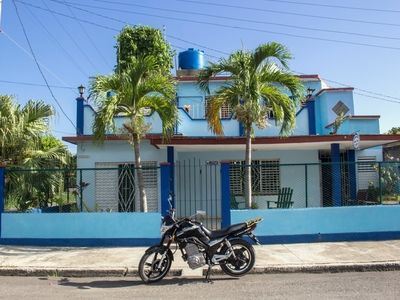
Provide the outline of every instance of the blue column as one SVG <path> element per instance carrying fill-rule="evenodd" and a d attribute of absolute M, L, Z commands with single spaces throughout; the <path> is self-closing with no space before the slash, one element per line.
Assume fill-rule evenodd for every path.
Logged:
<path fill-rule="evenodd" d="M 231 224 L 230 202 L 230 177 L 229 179 L 230 162 L 228 161 L 222 161 L 221 164 L 221 216 L 222 220 L 221 225 L 223 229 Z"/>
<path fill-rule="evenodd" d="M 77 103 L 77 110 L 76 129 L 76 134 L 79 135 L 83 135 L 84 133 L 84 99 L 83 97 L 79 97 L 76 99 Z"/>
<path fill-rule="evenodd" d="M 356 167 L 355 154 L 355 150 L 348 150 L 348 154 L 349 172 L 349 181 L 350 195 L 350 199 L 352 200 L 356 200 L 357 196 L 357 188 L 356 171 Z"/>
<path fill-rule="evenodd" d="M 169 187 L 171 194 L 172 192 L 173 204 L 175 201 L 175 190 L 174 181 L 175 177 L 174 166 L 174 147 L 170 146 L 168 146 L 167 149 L 167 161 L 170 165 L 170 187 Z"/>
<path fill-rule="evenodd" d="M 2 214 L 4 211 L 4 205 L 5 197 L 4 193 L 5 179 L 5 169 L 4 167 L 0 167 L 0 239 L 1 237 L 1 230 Z"/>
<path fill-rule="evenodd" d="M 164 216 L 168 214 L 169 206 L 168 200 L 170 191 L 170 164 L 168 163 L 160 163 L 160 167 L 161 187 L 161 215 Z"/>
<path fill-rule="evenodd" d="M 341 206 L 341 189 L 342 191 L 341 184 L 341 171 L 340 150 L 340 145 L 336 143 L 332 144 L 331 145 L 331 150 L 332 172 L 332 190 L 333 206 Z"/>
<path fill-rule="evenodd" d="M 245 132 L 244 127 L 242 122 L 239 122 L 239 136 L 244 136 L 245 134 Z"/>
<path fill-rule="evenodd" d="M 309 134 L 310 135 L 315 135 L 316 133 L 316 129 L 315 110 L 315 102 L 314 100 L 310 100 L 307 102 L 308 116 Z"/>

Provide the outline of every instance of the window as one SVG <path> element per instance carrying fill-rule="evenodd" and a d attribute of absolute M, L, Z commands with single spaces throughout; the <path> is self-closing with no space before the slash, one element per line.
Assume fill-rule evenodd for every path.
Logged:
<path fill-rule="evenodd" d="M 227 104 L 223 104 L 220 110 L 220 118 L 223 119 L 230 119 L 232 115 L 232 111 L 230 106 Z M 205 117 L 206 115 L 209 101 L 211 100 L 213 96 L 206 96 L 205 99 Z"/>
<path fill-rule="evenodd" d="M 279 160 L 253 160 L 251 169 L 252 185 L 252 193 L 260 195 L 273 195 L 278 194 L 280 187 L 280 171 Z M 244 161 L 231 161 L 230 176 L 230 190 L 233 195 L 244 195 Z"/>

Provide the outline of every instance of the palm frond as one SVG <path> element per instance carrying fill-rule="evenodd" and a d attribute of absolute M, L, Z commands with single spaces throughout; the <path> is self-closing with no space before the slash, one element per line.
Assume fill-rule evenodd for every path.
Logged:
<path fill-rule="evenodd" d="M 254 67 L 257 68 L 266 60 L 274 60 L 280 63 L 284 68 L 288 68 L 288 61 L 293 58 L 291 54 L 285 46 L 279 43 L 275 42 L 271 42 L 269 43 L 263 44 L 257 47 L 253 53 L 253 57 Z"/>

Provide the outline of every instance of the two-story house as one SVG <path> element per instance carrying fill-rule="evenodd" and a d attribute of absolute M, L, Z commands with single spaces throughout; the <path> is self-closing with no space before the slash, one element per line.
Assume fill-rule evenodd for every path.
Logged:
<path fill-rule="evenodd" d="M 279 137 L 279 130 L 270 114 L 270 127 L 262 129 L 255 128 L 252 157 L 254 166 L 252 174 L 254 197 L 260 208 L 265 206 L 265 199 L 274 198 L 280 187 L 289 186 L 293 188 L 294 207 L 320 207 L 329 199 L 329 205 L 342 205 L 345 190 L 347 198 L 355 198 L 357 190 L 367 187 L 369 182 L 376 179 L 369 168 L 357 168 L 355 161 L 382 161 L 382 145 L 399 140 L 398 136 L 380 134 L 378 115 L 356 115 L 353 98 L 353 87 L 331 88 L 317 75 L 299 75 L 307 91 L 303 103 L 298 106 L 296 114 L 296 127 L 289 137 Z M 141 144 L 141 154 L 143 163 L 146 189 L 150 211 L 158 211 L 160 207 L 160 179 L 157 167 L 163 162 L 174 164 L 175 168 L 171 177 L 171 187 L 178 201 L 185 204 L 184 210 L 189 213 L 193 207 L 209 208 L 210 202 L 215 201 L 215 215 L 218 215 L 219 190 L 214 186 L 219 180 L 219 172 L 216 167 L 220 161 L 231 161 L 230 182 L 232 197 L 239 201 L 243 194 L 242 170 L 239 166 L 244 159 L 245 142 L 242 128 L 238 121 L 232 118 L 229 107 L 220 110 L 225 136 L 215 136 L 210 130 L 205 118 L 206 104 L 217 88 L 230 80 L 229 75 L 212 78 L 210 86 L 211 95 L 205 95 L 197 86 L 197 75 L 203 64 L 203 51 L 189 49 L 180 56 L 180 68 L 176 74 L 177 88 L 176 104 L 179 111 L 179 119 L 174 136 L 168 141 L 162 140 L 160 119 L 156 114 L 147 116 L 152 128 Z M 119 135 L 108 135 L 103 144 L 94 142 L 92 125 L 96 112 L 81 96 L 77 101 L 77 135 L 62 138 L 77 145 L 77 168 L 94 168 L 81 171 L 82 181 L 91 183 L 85 188 L 85 206 L 91 209 L 110 210 L 117 211 L 122 209 L 119 203 L 128 197 L 132 203 L 130 210 L 138 209 L 133 172 L 127 173 L 120 167 L 134 163 L 134 153 L 129 142 Z M 326 163 L 338 163 L 342 161 L 350 162 L 338 176 L 338 169 Z M 123 117 L 115 117 L 119 127 L 125 121 Z M 105 171 L 101 168 L 115 168 Z"/>

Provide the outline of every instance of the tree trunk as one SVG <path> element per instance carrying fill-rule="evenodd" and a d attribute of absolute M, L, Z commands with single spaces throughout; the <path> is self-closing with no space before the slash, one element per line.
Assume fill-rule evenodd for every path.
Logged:
<path fill-rule="evenodd" d="M 251 170 L 251 164 L 252 160 L 251 155 L 251 127 L 247 126 L 246 126 L 246 134 L 245 132 L 246 139 L 245 160 L 245 176 L 244 180 L 245 198 L 246 207 L 251 209 L 252 201 L 252 191 Z"/>
<path fill-rule="evenodd" d="M 145 212 L 147 212 L 147 198 L 144 185 L 144 180 L 143 173 L 140 156 L 139 141 L 139 140 L 135 134 L 133 138 L 133 143 L 135 155 L 135 166 L 138 183 L 139 192 L 140 206 L 140 211 Z"/>

